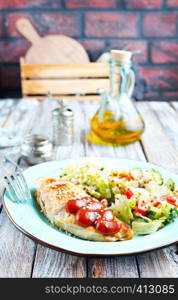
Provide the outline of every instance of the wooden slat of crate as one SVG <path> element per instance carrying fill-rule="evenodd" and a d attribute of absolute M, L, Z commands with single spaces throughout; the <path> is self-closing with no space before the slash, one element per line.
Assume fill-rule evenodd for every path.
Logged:
<path fill-rule="evenodd" d="M 51 65 L 21 65 L 21 76 L 23 79 L 28 78 L 33 78 L 37 79 L 42 78 L 44 79 L 49 78 L 77 78 L 81 77 L 104 78 L 102 77 L 108 78 L 109 74 L 109 72 L 108 65 L 104 63 L 88 63 L 86 64 L 79 64 Z"/>
<path fill-rule="evenodd" d="M 108 64 L 104 63 L 97 63 L 75 64 L 70 64 L 48 65 L 26 64 L 23 58 L 20 59 L 21 73 L 21 79 L 22 93 L 24 97 L 35 97 L 33 96 L 44 97 L 49 91 L 55 97 L 66 97 L 70 99 L 85 100 L 96 100 L 101 99 L 97 92 L 97 88 L 102 88 L 109 91 L 109 69 Z"/>
<path fill-rule="evenodd" d="M 67 80 L 59 79 L 48 80 L 44 79 L 42 80 L 23 80 L 23 90 L 25 94 L 44 94 L 46 95 L 50 90 L 53 91 L 53 94 L 66 94 L 70 95 L 79 93 L 84 94 L 96 94 L 97 92 L 98 87 L 103 88 L 107 90 L 109 89 L 109 83 L 108 79 L 71 79 Z"/>
<path fill-rule="evenodd" d="M 72 95 L 55 94 L 57 95 L 53 95 L 53 98 L 57 100 L 62 100 L 60 99 L 68 100 L 81 101 L 81 102 L 86 100 L 91 101 L 97 101 L 101 100 L 101 96 L 96 94 L 97 95 L 76 95 L 70 96 Z M 27 95 L 26 97 L 25 95 L 25 99 L 32 98 L 37 98 L 38 100 L 42 100 L 44 99 L 44 95 L 42 96 L 39 95 L 35 97 L 36 96 L 31 96 Z"/>

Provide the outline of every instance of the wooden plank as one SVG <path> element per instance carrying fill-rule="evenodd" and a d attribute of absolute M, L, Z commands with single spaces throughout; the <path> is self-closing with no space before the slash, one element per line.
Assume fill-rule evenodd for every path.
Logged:
<path fill-rule="evenodd" d="M 38 246 L 36 254 L 35 263 L 33 274 L 33 278 L 85 278 L 87 273 L 86 268 L 86 259 L 81 257 L 74 256 L 60 252 L 47 248 L 46 248 L 39 245 Z"/>
<path fill-rule="evenodd" d="M 0 131 L 2 127 L 3 128 L 8 120 L 9 116 L 10 116 L 11 112 L 15 107 L 16 102 L 11 99 L 7 99 L 5 100 L 0 100 Z M 1 213 L 2 200 L 2 196 L 4 188 L 3 181 L 3 175 L 1 171 L 0 174 L 0 211 Z M 7 151 L 6 149 L 2 149 L 0 148 L 0 165 L 1 163 L 1 155 L 5 155 L 3 154 Z M 1 145 L 2 145 L 1 143 L 0 147 Z"/>
<path fill-rule="evenodd" d="M 156 104 L 152 103 L 145 103 L 144 102 L 136 104 L 143 117 L 146 124 L 146 129 L 142 139 L 144 149 L 147 156 L 148 160 L 154 163 L 173 171 L 177 171 L 178 159 L 177 153 L 174 146 L 172 145 L 171 140 L 168 136 L 158 117 L 160 111 L 163 103 Z M 162 249 L 164 250 L 153 251 L 149 253 L 140 255 L 138 257 L 139 271 L 141 277 L 178 277 L 178 261 L 176 251 L 177 250 L 176 246 L 173 246 Z M 152 107 L 157 107 L 157 111 L 153 111 Z M 164 118 L 166 119 L 166 114 L 164 114 Z M 160 104 L 160 108 L 158 107 Z"/>
<path fill-rule="evenodd" d="M 48 248 L 38 245 L 34 265 L 32 277 L 46 277 L 50 278 L 51 277 L 55 278 L 68 277 L 86 277 L 87 275 L 86 262 L 86 258 L 74 256 L 60 252 L 57 252 L 53 250 L 49 250 Z M 69 102 L 68 105 L 73 111 L 75 115 L 74 122 L 75 139 L 74 144 L 69 147 L 63 146 L 56 147 L 56 159 L 78 158 L 84 156 L 83 133 L 84 123 L 84 119 L 79 103 Z M 49 120 L 47 124 L 49 125 Z"/>
<path fill-rule="evenodd" d="M 6 120 L 3 127 L 7 129 L 13 129 L 18 137 L 22 137 L 29 132 L 33 125 L 34 120 L 39 117 L 38 116 L 39 102 L 34 99 L 33 101 L 29 100 L 25 101 L 21 99 L 20 101 L 17 101 L 16 105 L 12 107 L 10 111 L 9 116 Z"/>
<path fill-rule="evenodd" d="M 89 258 L 88 261 L 88 277 L 91 278 L 104 278 L 102 277 L 109 278 L 135 278 L 139 277 L 137 269 L 136 259 L 135 256 L 124 256 L 122 257 L 118 257 L 98 258 Z"/>
<path fill-rule="evenodd" d="M 143 278 L 177 278 L 178 276 L 178 258 L 176 246 L 171 246 L 173 247 L 168 247 L 161 250 L 153 251 L 146 254 L 139 255 L 137 256 L 139 267 L 140 277 Z"/>
<path fill-rule="evenodd" d="M 127 145 L 123 147 L 118 147 L 114 148 L 115 152 L 115 156 L 118 158 L 122 158 L 134 160 L 138 160 L 145 161 L 145 157 L 142 149 L 140 145 L 140 143 L 139 141 L 132 144 L 128 145 Z"/>
<path fill-rule="evenodd" d="M 43 80 L 22 80 L 22 86 L 23 94 L 37 95 L 46 94 L 50 91 L 53 94 L 64 94 L 68 95 L 77 94 L 96 94 L 97 92 L 98 87 L 108 90 L 109 88 L 109 80 L 107 79 L 70 79 L 66 80 L 60 79 L 45 80 L 41 79 Z"/>
<path fill-rule="evenodd" d="M 178 112 L 178 102 L 171 102 L 171 104 Z"/>
<path fill-rule="evenodd" d="M 30 113 L 29 109 L 28 108 L 28 104 L 30 104 L 30 106 L 34 106 L 32 101 L 31 103 L 27 101 L 26 104 L 21 101 L 17 101 L 10 99 L 6 100 L 0 102 L 1 106 L 0 121 L 0 126 L 5 129 L 10 130 L 12 130 L 17 133 L 18 137 L 20 137 L 24 136 L 25 132 L 28 128 L 30 126 L 28 125 L 32 123 L 32 118 L 34 117 L 34 113 Z M 4 188 L 3 183 L 2 177 L 3 175 L 4 174 L 0 173 L 0 207 L 2 204 L 2 192 Z M 14 148 L 8 147 L 10 148 L 0 149 L 0 151 L 1 155 L 7 152 L 14 150 Z M 21 121 L 21 127 L 19 120 Z M 2 106 L 3 102 L 5 104 Z M 23 104 L 23 109 L 22 110 L 22 106 Z"/>
<path fill-rule="evenodd" d="M 109 69 L 108 64 L 102 63 L 85 63 L 81 64 L 59 64 L 53 65 L 49 64 L 45 65 L 35 64 L 36 65 L 30 64 L 21 64 L 21 76 L 23 79 L 28 78 L 34 78 L 38 79 L 41 78 L 45 79 L 50 78 L 56 79 L 54 78 L 72 78 L 87 77 L 91 77 L 95 78 L 100 77 L 109 77 Z"/>
<path fill-rule="evenodd" d="M 28 278 L 31 276 L 31 270 L 33 261 L 33 257 L 35 252 L 35 243 L 15 228 L 7 217 L 4 211 L 0 215 L 0 273 L 0 277 L 15 278 L 25 277 Z"/>
<path fill-rule="evenodd" d="M 17 103 L 11 99 L 8 99 L 4 100 L 0 100 L 0 127 L 3 127 L 5 123 L 9 117 L 13 108 L 13 106 Z"/>
<path fill-rule="evenodd" d="M 164 129 L 156 114 L 152 109 L 150 104 L 145 102 L 141 102 L 143 103 L 138 103 L 138 105 L 137 106 L 141 114 L 142 114 L 146 124 L 146 128 L 144 133 L 142 137 L 142 140 L 145 151 L 150 162 L 157 164 L 170 170 L 174 171 L 178 173 L 178 159 L 177 152 L 174 145 L 172 143 L 171 139 L 167 134 Z M 162 105 L 162 103 L 159 104 Z"/>
<path fill-rule="evenodd" d="M 164 129 L 164 130 L 175 146 L 178 151 L 178 141 L 177 137 L 178 131 L 178 114 L 177 112 L 169 103 L 163 102 L 160 104 L 160 102 L 151 102 L 150 104 L 151 108 L 159 119 L 160 122 Z"/>

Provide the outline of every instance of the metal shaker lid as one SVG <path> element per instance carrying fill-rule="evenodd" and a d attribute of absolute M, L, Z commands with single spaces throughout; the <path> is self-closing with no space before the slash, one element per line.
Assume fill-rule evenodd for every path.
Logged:
<path fill-rule="evenodd" d="M 46 137 L 36 134 L 32 135 L 29 135 L 25 136 L 24 141 L 25 144 L 28 144 L 32 146 L 41 146 L 45 145 L 49 143 L 49 139 Z"/>
<path fill-rule="evenodd" d="M 72 117 L 73 115 L 73 113 L 71 109 L 67 108 L 67 109 L 61 112 L 62 115 L 66 117 Z"/>
<path fill-rule="evenodd" d="M 55 116 L 58 116 L 61 111 L 60 107 L 58 107 L 52 110 L 52 114 Z"/>
<path fill-rule="evenodd" d="M 72 117 L 73 115 L 73 111 L 71 109 L 67 108 L 67 107 L 64 103 L 63 99 L 59 101 L 59 107 L 55 108 L 52 112 L 53 115 L 56 116 L 60 115 L 63 116 L 68 117 Z"/>

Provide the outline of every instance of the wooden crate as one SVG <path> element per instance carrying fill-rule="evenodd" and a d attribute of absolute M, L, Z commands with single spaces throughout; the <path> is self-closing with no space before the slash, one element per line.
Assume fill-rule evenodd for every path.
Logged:
<path fill-rule="evenodd" d="M 109 68 L 107 63 L 93 63 L 71 64 L 60 64 L 52 65 L 48 64 L 44 65 L 36 64 L 26 64 L 23 57 L 20 59 L 21 79 L 21 83 L 22 93 L 23 97 L 35 97 L 42 98 L 50 92 L 54 97 L 61 98 L 66 98 L 78 100 L 96 100 L 101 99 L 97 92 L 97 88 L 102 88 L 108 91 L 109 89 Z"/>

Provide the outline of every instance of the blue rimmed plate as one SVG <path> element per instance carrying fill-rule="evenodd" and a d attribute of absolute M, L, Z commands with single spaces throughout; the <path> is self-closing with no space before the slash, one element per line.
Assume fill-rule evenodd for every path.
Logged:
<path fill-rule="evenodd" d="M 25 204 L 19 204 L 11 202 L 6 191 L 4 195 L 3 203 L 7 214 L 14 225 L 27 236 L 44 245 L 59 250 L 63 250 L 75 254 L 93 256 L 108 256 L 129 255 L 146 252 L 152 250 L 167 246 L 178 242 L 178 218 L 172 223 L 168 225 L 156 232 L 149 235 L 141 236 L 135 236 L 132 240 L 113 242 L 96 242 L 83 240 L 70 235 L 59 229 L 52 226 L 45 216 L 42 215 L 34 197 Z M 23 172 L 33 196 L 34 192 L 34 181 L 40 176 L 45 176 L 49 177 L 58 175 L 66 165 L 72 164 L 76 164 L 76 160 L 69 159 L 71 160 L 53 161 L 37 165 L 29 168 Z M 125 160 L 127 159 L 95 158 L 98 160 L 106 164 L 112 164 L 116 167 L 132 168 L 139 167 L 144 170 L 153 168 L 161 172 L 161 173 L 166 180 L 171 177 L 174 181 L 178 182 L 178 176 L 162 168 L 152 164 L 141 161 Z M 78 159 L 77 162 L 79 164 L 82 159 Z"/>

